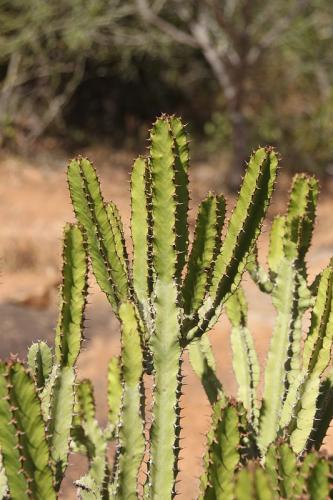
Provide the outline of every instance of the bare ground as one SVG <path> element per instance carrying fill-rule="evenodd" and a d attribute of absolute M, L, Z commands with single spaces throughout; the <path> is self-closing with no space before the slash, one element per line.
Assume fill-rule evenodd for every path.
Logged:
<path fill-rule="evenodd" d="M 61 152 L 54 156 L 40 155 L 33 162 L 9 155 L 3 155 L 0 159 L 0 198 L 1 202 L 0 219 L 0 249 L 1 261 L 0 290 L 1 335 L 0 356 L 4 358 L 11 353 L 18 353 L 20 357 L 25 357 L 26 349 L 35 339 L 46 339 L 52 343 L 56 318 L 57 289 L 60 278 L 62 228 L 65 221 L 73 220 L 65 176 L 66 157 Z M 85 347 L 79 361 L 79 377 L 89 377 L 94 381 L 99 419 L 105 423 L 106 411 L 106 368 L 109 358 L 119 351 L 119 331 L 117 323 L 103 295 L 91 280 L 91 296 L 87 314 Z M 209 424 L 209 407 L 199 382 L 185 361 L 186 384 L 182 404 L 184 408 L 183 431 L 184 435 L 179 489 L 181 499 L 190 499 L 196 497 L 206 431 Z M 87 152 L 99 168 L 105 197 L 116 202 L 123 217 L 128 238 L 129 214 L 129 171 L 132 159 L 130 155 L 103 149 L 94 149 Z M 318 221 L 309 258 L 309 272 L 312 277 L 327 264 L 333 252 L 332 209 L 332 198 L 333 184 L 328 182 L 321 197 L 318 212 Z M 246 276 L 245 287 L 250 305 L 250 316 L 249 321 L 261 362 L 264 362 L 274 318 L 274 313 L 267 297 L 261 294 Z M 233 394 L 236 388 L 231 366 L 228 323 L 224 318 L 213 330 L 211 337 L 218 362 L 218 371 L 227 392 Z M 222 187 L 220 168 L 213 165 L 195 164 L 191 176 L 193 207 L 210 190 L 220 191 Z M 75 499 L 75 491 L 70 482 L 85 468 L 84 461 L 70 457 L 71 467 L 61 495 L 63 499 Z M 283 175 L 268 218 L 283 208 L 290 182 L 288 175 Z M 260 241 L 260 253 L 264 257 L 267 246 L 268 219 Z M 195 210 L 191 209 L 190 216 L 192 227 L 195 217 Z M 333 441 L 329 439 L 327 445 L 331 451 Z"/>

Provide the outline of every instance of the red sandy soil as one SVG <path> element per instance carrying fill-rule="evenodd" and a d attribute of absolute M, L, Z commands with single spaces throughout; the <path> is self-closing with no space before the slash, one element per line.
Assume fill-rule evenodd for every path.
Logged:
<path fill-rule="evenodd" d="M 0 160 L 0 198 L 1 202 L 0 219 L 0 305 L 2 329 L 0 356 L 5 357 L 12 353 L 18 353 L 22 358 L 31 342 L 40 338 L 52 341 L 56 317 L 57 289 L 60 277 L 62 228 L 65 221 L 73 220 L 65 176 L 66 156 L 58 152 L 56 156 L 39 155 L 34 161 L 3 154 Z M 106 368 L 108 360 L 119 351 L 119 331 L 117 323 L 103 295 L 91 280 L 91 295 L 87 315 L 86 344 L 79 361 L 79 377 L 90 377 L 95 385 L 98 413 L 101 422 L 105 424 L 106 410 Z M 185 361 L 186 384 L 182 404 L 184 408 L 183 431 L 183 446 L 179 490 L 181 499 L 191 499 L 196 497 L 206 432 L 209 424 L 209 406 L 198 380 Z M 84 153 L 94 160 L 100 174 L 105 198 L 116 202 L 123 217 L 128 239 L 129 211 L 129 172 L 132 160 L 131 155 L 113 152 L 107 149 L 96 148 Z M 319 204 L 318 217 L 312 248 L 309 255 L 309 272 L 312 277 L 325 266 L 333 253 L 332 206 L 333 182 L 326 185 Z M 261 362 L 264 363 L 274 319 L 274 313 L 268 297 L 260 293 L 246 276 L 244 282 L 249 302 L 249 322 Z M 218 362 L 218 371 L 226 391 L 234 395 L 236 388 L 231 366 L 228 322 L 223 318 L 210 334 Z M 191 172 L 192 206 L 196 206 L 208 190 L 218 191 L 223 190 L 221 169 L 213 165 L 195 164 Z M 267 233 L 272 215 L 283 209 L 290 181 L 288 175 L 283 175 L 260 240 L 260 253 L 263 260 L 267 247 Z M 70 482 L 85 468 L 84 461 L 71 457 L 71 466 L 60 497 L 64 499 L 75 499 L 75 491 Z M 192 230 L 196 211 L 192 208 L 190 215 Z M 332 451 L 331 440 L 326 444 Z"/>

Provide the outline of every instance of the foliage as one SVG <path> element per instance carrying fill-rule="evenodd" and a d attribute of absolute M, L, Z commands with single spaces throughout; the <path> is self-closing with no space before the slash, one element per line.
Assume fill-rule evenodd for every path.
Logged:
<path fill-rule="evenodd" d="M 239 184 L 239 174 L 246 158 L 248 147 L 263 141 L 278 144 L 280 149 L 305 160 L 307 167 L 318 168 L 318 159 L 325 168 L 332 160 L 332 150 L 322 136 L 331 129 L 326 117 L 331 107 L 332 72 L 331 43 L 332 4 L 326 0 L 319 0 L 310 3 L 293 0 L 281 0 L 270 3 L 263 1 L 236 0 L 223 2 L 216 0 L 188 1 L 180 5 L 177 0 L 154 2 L 150 0 L 136 0 L 143 24 L 150 26 L 151 30 L 160 32 L 175 46 L 190 47 L 194 53 L 200 54 L 204 67 L 216 84 L 215 99 L 210 118 L 205 120 L 205 130 L 208 136 L 210 148 L 217 146 L 222 147 L 226 132 L 230 133 L 229 147 L 234 155 L 230 174 L 232 183 Z M 203 73 L 198 72 L 197 77 L 203 81 Z"/>
<path fill-rule="evenodd" d="M 146 43 L 134 28 L 130 16 L 133 11 L 129 2 L 98 0 L 61 0 L 57 2 L 44 2 L 40 0 L 34 0 L 30 2 L 1 0 L 0 5 L 1 32 L 0 45 L 0 67 L 2 75 L 0 89 L 1 140 L 14 136 L 19 144 L 23 139 L 30 142 L 44 133 L 50 125 L 61 122 L 72 98 L 87 75 L 87 67 L 93 60 L 95 64 L 104 65 L 122 61 L 124 68 L 133 53 L 140 50 L 144 51 Z M 119 60 L 118 46 L 122 47 L 121 56 Z"/>
<path fill-rule="evenodd" d="M 27 147 L 45 132 L 64 132 L 68 136 L 89 140 L 97 133 L 112 135 L 115 145 L 140 138 L 142 131 L 159 110 L 183 113 L 193 124 L 193 130 L 206 136 L 205 150 L 209 152 L 224 149 L 233 154 L 231 175 L 237 178 L 250 148 L 262 143 L 278 146 L 290 167 L 295 168 L 300 161 L 307 170 L 331 172 L 332 162 L 331 134 L 332 94 L 332 3 L 328 0 L 303 1 L 295 0 L 278 0 L 274 2 L 239 0 L 222 2 L 215 0 L 192 1 L 110 0 L 61 0 L 57 2 L 0 0 L 0 141 Z"/>

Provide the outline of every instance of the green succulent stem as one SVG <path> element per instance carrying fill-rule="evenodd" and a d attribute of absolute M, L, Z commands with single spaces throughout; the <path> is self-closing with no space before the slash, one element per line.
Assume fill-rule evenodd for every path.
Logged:
<path fill-rule="evenodd" d="M 154 387 L 153 420 L 151 430 L 151 455 L 149 467 L 149 480 L 150 498 L 166 500 L 174 496 L 175 481 L 178 473 L 177 459 L 179 451 L 179 413 L 181 348 L 178 339 L 180 334 L 176 306 L 177 295 L 176 286 L 157 283 L 156 316 L 155 320 L 156 330 L 151 342 L 153 352 L 154 372 Z"/>
<path fill-rule="evenodd" d="M 140 334 L 137 327 L 137 321 L 135 309 L 131 303 L 128 302 L 121 305 L 119 311 L 119 315 L 122 327 L 122 384 L 121 417 L 119 422 L 117 460 L 117 467 L 115 480 L 115 486 L 116 498 L 137 498 L 137 481 L 140 467 L 143 457 L 145 448 L 144 433 L 144 407 L 142 382 L 143 372 L 143 360 L 140 342 Z"/>

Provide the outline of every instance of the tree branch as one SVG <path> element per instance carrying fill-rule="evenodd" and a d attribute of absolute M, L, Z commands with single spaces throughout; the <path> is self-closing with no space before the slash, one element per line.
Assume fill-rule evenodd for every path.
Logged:
<path fill-rule="evenodd" d="M 38 126 L 34 128 L 31 132 L 28 137 L 28 142 L 32 143 L 39 137 L 40 137 L 51 123 L 60 115 L 63 108 L 69 101 L 73 95 L 79 84 L 82 80 L 85 68 L 85 60 L 84 58 L 77 61 L 74 71 L 72 76 L 64 88 L 59 95 L 55 96 L 51 101 L 46 111 L 40 120 Z"/>
<path fill-rule="evenodd" d="M 207 26 L 207 20 L 203 16 L 199 16 L 198 20 L 190 25 L 191 31 L 206 60 L 212 69 L 214 74 L 223 90 L 226 98 L 229 101 L 233 99 L 235 95 L 235 90 L 229 75 L 225 64 L 217 49 L 212 45 Z"/>
<path fill-rule="evenodd" d="M 247 62 L 251 65 L 255 64 L 264 51 L 273 46 L 275 42 L 283 33 L 287 31 L 293 19 L 285 17 L 276 22 L 272 29 L 265 34 L 257 45 L 253 46 L 250 50 L 247 58 Z"/>
<path fill-rule="evenodd" d="M 185 45 L 195 48 L 198 47 L 195 38 L 188 33 L 174 26 L 174 25 L 163 19 L 154 12 L 146 0 L 136 0 L 139 12 L 144 20 L 151 24 L 155 25 L 158 29 L 168 35 L 173 40 Z"/>

